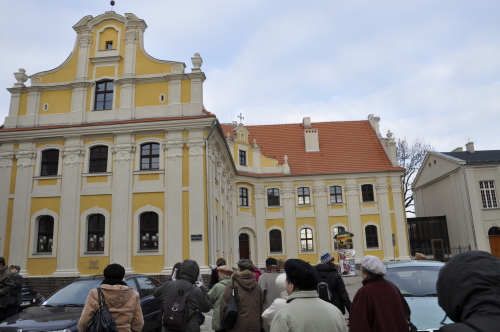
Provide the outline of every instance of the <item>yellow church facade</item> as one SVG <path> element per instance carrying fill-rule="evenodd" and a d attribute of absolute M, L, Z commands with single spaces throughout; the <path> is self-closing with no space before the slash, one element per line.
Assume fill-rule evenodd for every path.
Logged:
<path fill-rule="evenodd" d="M 335 234 L 342 229 L 354 233 L 354 247 L 358 261 L 364 254 L 378 255 L 381 259 L 408 259 L 408 246 L 400 180 L 403 170 L 397 165 L 392 134 L 384 139 L 378 130 L 378 118 L 371 115 L 364 121 L 312 123 L 309 118 L 293 125 L 247 126 L 240 123 L 222 124 L 203 106 L 203 83 L 206 78 L 201 69 L 203 61 L 197 52 L 191 59 L 192 67 L 189 71 L 183 62 L 156 60 L 145 51 L 143 35 L 147 24 L 133 14 L 118 15 L 112 11 L 96 17 L 86 16 L 73 27 L 77 34 L 74 49 L 66 61 L 57 68 L 28 76 L 23 68 L 14 74 L 17 81 L 9 90 L 12 96 L 8 115 L 0 131 L 0 252 L 10 264 L 19 264 L 25 276 L 73 277 L 99 273 L 108 263 L 121 263 L 129 273 L 169 274 L 174 264 L 187 258 L 196 260 L 205 274 L 220 256 L 233 265 L 241 258 L 250 258 L 258 267 L 264 267 L 267 257 L 300 258 L 315 264 L 322 253 L 336 251 Z"/>

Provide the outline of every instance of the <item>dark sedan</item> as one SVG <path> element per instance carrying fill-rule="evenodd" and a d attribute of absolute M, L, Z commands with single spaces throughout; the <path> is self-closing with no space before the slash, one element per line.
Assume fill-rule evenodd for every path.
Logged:
<path fill-rule="evenodd" d="M 99 286 L 103 279 L 102 275 L 98 276 L 81 278 L 66 286 L 54 294 L 39 306 L 35 307 L 30 307 L 22 312 L 7 319 L 0 324 L 0 332 L 17 332 L 21 330 L 24 332 L 73 332 L 77 331 L 77 324 L 90 290 Z M 150 277 L 143 275 L 131 275 L 125 277 L 125 282 L 140 294 L 141 305 L 145 323 L 142 331 L 161 331 L 162 306 L 162 302 L 154 299 L 153 294 L 156 287 L 161 286 L 158 281 Z"/>
<path fill-rule="evenodd" d="M 28 307 L 39 305 L 41 303 L 46 299 L 40 295 L 35 287 L 30 285 L 23 285 L 21 290 L 22 296 L 22 302 L 21 302 L 19 311 L 21 311 Z"/>

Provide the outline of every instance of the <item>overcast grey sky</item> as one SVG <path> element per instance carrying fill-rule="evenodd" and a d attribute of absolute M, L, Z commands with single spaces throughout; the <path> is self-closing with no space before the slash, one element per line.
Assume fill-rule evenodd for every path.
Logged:
<path fill-rule="evenodd" d="M 439 151 L 449 151 L 472 140 L 477 150 L 500 149 L 500 1 L 373 0 L 369 1 L 222 0 L 139 0 L 117 0 L 114 10 L 120 14 L 132 12 L 146 21 L 145 50 L 158 59 L 181 61 L 191 68 L 191 56 L 198 51 L 204 60 L 203 69 L 207 76 L 204 98 L 206 108 L 224 122 L 235 120 L 238 113 L 243 113 L 245 124 L 268 124 L 302 122 L 302 117 L 310 116 L 313 122 L 324 121 L 364 120 L 371 113 L 381 117 L 381 129 L 384 134 L 390 129 L 396 138 L 420 136 Z M 111 9 L 108 0 L 64 1 L 46 0 L 0 1 L 2 14 L 0 25 L 0 87 L 9 88 L 16 82 L 12 73 L 24 67 L 29 75 L 56 67 L 67 58 L 73 48 L 76 36 L 72 26 L 86 15 L 96 16 Z M 4 89 L 0 90 L 0 124 L 8 113 L 10 94 Z"/>

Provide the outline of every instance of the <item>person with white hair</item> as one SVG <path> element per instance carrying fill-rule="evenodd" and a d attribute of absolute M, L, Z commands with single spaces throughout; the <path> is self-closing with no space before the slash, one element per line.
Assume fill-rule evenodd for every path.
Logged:
<path fill-rule="evenodd" d="M 277 277 L 275 282 L 277 291 L 280 293 L 280 297 L 276 298 L 266 310 L 262 314 L 264 330 L 269 332 L 271 325 L 271 323 L 274 317 L 280 310 L 286 306 L 288 298 L 288 294 L 286 290 L 286 273 L 282 273 Z"/>
<path fill-rule="evenodd" d="M 350 332 L 364 332 L 368 331 L 387 332 L 409 332 L 409 326 L 405 312 L 411 313 L 406 301 L 396 286 L 383 278 L 386 273 L 386 266 L 378 257 L 367 255 L 361 260 L 361 269 L 363 280 L 363 285 L 357 292 L 352 302 L 349 319 L 350 323 Z"/>

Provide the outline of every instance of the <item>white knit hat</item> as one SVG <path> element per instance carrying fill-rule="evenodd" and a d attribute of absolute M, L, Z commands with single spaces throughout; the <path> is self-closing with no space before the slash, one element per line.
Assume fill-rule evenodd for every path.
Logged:
<path fill-rule="evenodd" d="M 387 270 L 386 271 L 386 267 L 382 261 L 377 257 L 371 255 L 367 255 L 362 258 L 361 265 L 364 269 L 374 274 L 379 275 L 385 275 Z"/>

